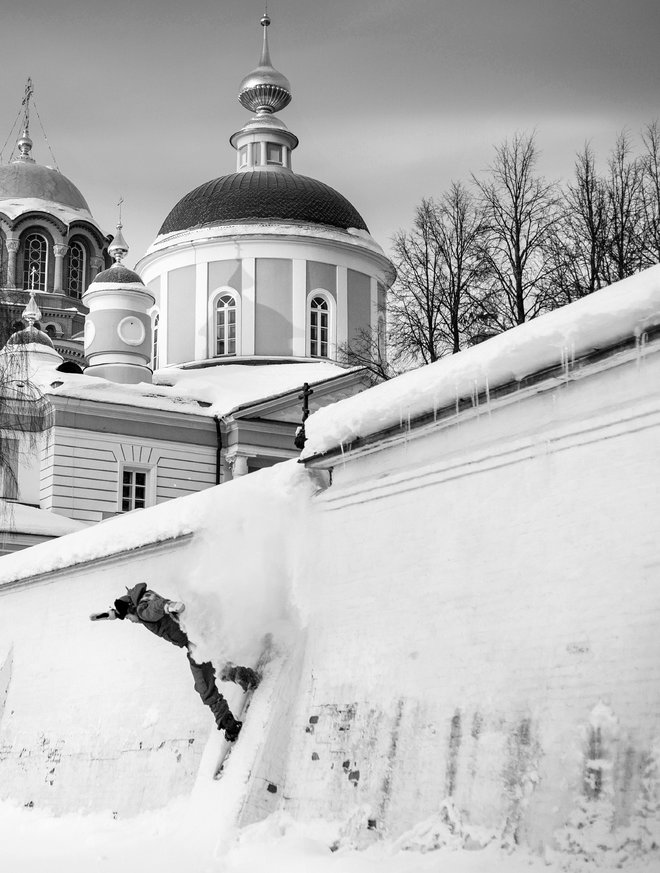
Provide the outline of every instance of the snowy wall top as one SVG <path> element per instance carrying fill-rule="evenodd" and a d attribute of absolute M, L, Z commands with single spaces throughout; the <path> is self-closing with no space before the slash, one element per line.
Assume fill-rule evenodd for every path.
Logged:
<path fill-rule="evenodd" d="M 74 521 L 68 531 L 60 530 L 65 535 L 3 557 L 0 563 L 0 587 L 13 585 L 23 580 L 39 577 L 81 564 L 132 553 L 136 550 L 211 531 L 214 555 L 217 553 L 217 518 L 223 518 L 223 536 L 230 540 L 237 528 L 245 529 L 255 521 L 255 506 L 266 519 L 271 512 L 277 524 L 287 524 L 286 513 L 272 510 L 272 502 L 305 501 L 312 491 L 307 471 L 293 460 L 203 491 L 140 510 L 121 514 L 91 527 L 80 525 L 80 529 L 73 531 Z M 210 585 L 216 585 L 216 575 L 209 573 Z"/>
<path fill-rule="evenodd" d="M 660 266 L 655 266 L 634 276 L 627 278 L 576 302 L 512 329 L 468 350 L 402 375 L 360 394 L 319 410 L 310 417 L 306 424 L 307 443 L 301 457 L 307 459 L 455 403 L 552 367 L 565 365 L 596 350 L 605 349 L 632 337 L 639 339 L 645 331 L 660 324 Z"/>
<path fill-rule="evenodd" d="M 40 509 L 36 507 L 17 503 L 9 503 L 1 499 L 0 504 L 0 531 L 12 534 L 27 534 L 57 537 L 88 528 L 87 523 L 65 517 L 50 511 Z"/>

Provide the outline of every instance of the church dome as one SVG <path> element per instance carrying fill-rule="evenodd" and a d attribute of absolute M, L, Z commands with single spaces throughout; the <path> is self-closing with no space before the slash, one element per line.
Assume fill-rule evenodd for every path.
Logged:
<path fill-rule="evenodd" d="M 89 213 L 89 207 L 78 188 L 65 176 L 55 169 L 29 161 L 18 160 L 6 165 L 0 165 L 0 210 L 2 201 L 20 199 L 25 200 L 34 199 L 56 203 L 77 210 L 84 210 Z"/>
<path fill-rule="evenodd" d="M 90 285 L 100 283 L 133 284 L 138 284 L 143 285 L 142 280 L 138 274 L 123 265 L 119 263 L 115 263 L 108 269 L 98 273 Z"/>
<path fill-rule="evenodd" d="M 159 231 L 160 235 L 212 225 L 257 222 L 278 222 L 285 221 L 323 225 L 343 229 L 353 228 L 369 231 L 364 220 L 351 203 L 330 186 L 311 178 L 291 173 L 276 173 L 255 171 L 229 174 L 203 184 L 182 198 L 170 212 Z"/>
<path fill-rule="evenodd" d="M 14 333 L 8 338 L 6 345 L 11 347 L 15 346 L 19 347 L 29 345 L 42 345 L 54 349 L 52 341 L 46 332 L 40 330 L 33 325 L 29 326 Z"/>

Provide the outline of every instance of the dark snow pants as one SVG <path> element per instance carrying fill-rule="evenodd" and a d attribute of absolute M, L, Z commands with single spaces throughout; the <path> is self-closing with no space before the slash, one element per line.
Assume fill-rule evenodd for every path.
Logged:
<path fill-rule="evenodd" d="M 219 728 L 223 727 L 222 721 L 229 712 L 229 707 L 225 699 L 218 691 L 215 680 L 215 670 L 211 662 L 207 662 L 200 664 L 196 663 L 188 652 L 187 656 L 194 681 L 194 686 L 201 698 L 203 703 L 211 709 Z"/>

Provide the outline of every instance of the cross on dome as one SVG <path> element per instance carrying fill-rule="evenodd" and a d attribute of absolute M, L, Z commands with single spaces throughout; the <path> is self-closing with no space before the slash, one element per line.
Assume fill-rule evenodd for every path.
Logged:
<path fill-rule="evenodd" d="M 108 248 L 108 253 L 114 260 L 113 266 L 120 265 L 124 257 L 128 254 L 129 248 L 123 236 L 122 231 L 123 226 L 122 222 L 121 209 L 124 200 L 121 196 L 117 204 L 119 212 L 119 219 L 116 227 L 117 231 L 112 242 Z"/>

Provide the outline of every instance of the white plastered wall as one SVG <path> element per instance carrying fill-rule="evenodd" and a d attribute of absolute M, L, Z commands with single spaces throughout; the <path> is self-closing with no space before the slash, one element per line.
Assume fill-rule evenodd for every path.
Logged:
<path fill-rule="evenodd" d="M 349 337 L 347 289 L 347 270 L 353 270 L 370 276 L 372 285 L 384 281 L 385 258 L 374 242 L 361 246 L 358 238 L 340 241 L 331 234 L 326 240 L 321 233 L 293 238 L 293 233 L 260 237 L 256 227 L 252 234 L 213 237 L 213 228 L 209 237 L 182 241 L 148 255 L 138 267 L 146 285 L 159 277 L 164 288 L 170 271 L 195 264 L 195 288 L 191 289 L 190 296 L 195 313 L 195 329 L 194 352 L 196 361 L 210 356 L 208 350 L 212 339 L 209 316 L 210 297 L 217 289 L 208 287 L 208 264 L 216 261 L 237 260 L 242 261 L 241 318 L 241 355 L 255 354 L 255 259 L 278 258 L 292 261 L 292 347 L 294 356 L 303 357 L 307 355 L 306 338 L 306 262 L 328 263 L 336 267 L 338 283 L 336 329 L 337 344 L 345 343 Z M 179 331 L 179 326 L 168 322 L 167 315 L 161 303 L 161 324 L 167 327 L 161 334 Z M 160 366 L 169 364 L 167 339 L 160 343 Z M 377 325 L 372 315 L 372 329 Z"/>

